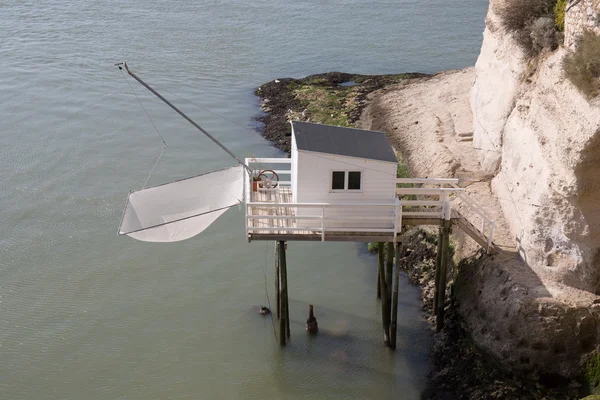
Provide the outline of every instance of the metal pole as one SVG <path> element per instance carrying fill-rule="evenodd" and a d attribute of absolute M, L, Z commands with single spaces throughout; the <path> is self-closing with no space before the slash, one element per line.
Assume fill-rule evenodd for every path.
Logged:
<path fill-rule="evenodd" d="M 247 165 L 228 149 L 210 134 L 175 106 L 131 71 L 130 71 L 126 62 L 120 63 L 114 65 L 119 66 L 123 65 L 128 74 L 150 91 L 174 110 L 195 127 L 203 133 L 217 145 L 231 156 L 251 174 L 252 174 L 252 171 L 248 165 Z"/>

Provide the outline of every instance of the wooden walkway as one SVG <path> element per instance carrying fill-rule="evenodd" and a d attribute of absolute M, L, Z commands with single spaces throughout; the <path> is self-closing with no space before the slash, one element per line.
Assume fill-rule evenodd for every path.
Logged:
<path fill-rule="evenodd" d="M 299 227 L 297 222 L 302 219 L 309 219 L 316 223 L 319 223 L 320 216 L 306 217 L 296 216 L 297 205 L 294 204 L 291 189 L 285 187 L 272 190 L 259 189 L 257 192 L 253 192 L 251 205 L 247 206 L 247 240 L 252 241 L 262 240 L 279 241 L 342 241 L 365 242 L 385 242 L 402 241 L 402 237 L 397 237 L 401 230 L 400 228 L 396 233 L 391 229 L 381 229 L 381 233 L 368 230 L 341 231 L 324 229 L 311 229 Z M 452 209 L 450 220 L 483 247 L 488 248 L 488 238 L 457 210 Z M 440 216 L 435 216 L 425 212 L 421 215 L 413 210 L 410 215 L 402 216 L 401 225 L 414 226 L 421 225 L 442 226 L 444 219 Z M 489 253 L 497 253 L 498 249 L 492 242 L 489 247 Z M 321 207 L 317 205 L 312 209 Z"/>
<path fill-rule="evenodd" d="M 282 241 L 343 241 L 366 242 L 400 242 L 404 226 L 430 225 L 442 226 L 445 220 L 458 227 L 490 253 L 500 252 L 492 241 L 495 223 L 488 215 L 483 207 L 465 194 L 463 188 L 458 187 L 458 179 L 450 178 L 397 178 L 396 198 L 387 203 L 357 203 L 339 204 L 317 203 L 294 203 L 291 187 L 291 181 L 280 181 L 278 187 L 274 189 L 259 188 L 256 192 L 250 191 L 246 193 L 246 235 L 248 241 L 263 240 Z M 471 222 L 450 204 L 458 198 L 471 212 L 475 217 Z M 246 159 L 247 164 L 258 163 L 290 165 L 291 159 Z M 275 170 L 280 175 L 291 175 L 291 169 Z"/>

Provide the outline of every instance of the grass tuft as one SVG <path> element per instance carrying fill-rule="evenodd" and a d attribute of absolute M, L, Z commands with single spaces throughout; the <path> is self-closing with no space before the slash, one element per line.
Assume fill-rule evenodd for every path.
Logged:
<path fill-rule="evenodd" d="M 589 355 L 584 368 L 584 376 L 589 389 L 592 395 L 598 395 L 600 392 L 600 353 L 594 352 L 590 355 Z"/>
<path fill-rule="evenodd" d="M 555 7 L 558 0 L 507 0 L 497 11 L 503 26 L 507 31 L 511 33 L 516 41 L 528 56 L 532 56 L 540 51 L 539 42 L 535 43 L 533 37 L 540 37 L 540 26 L 542 23 L 538 21 L 542 18 L 550 18 L 553 22 L 555 19 Z M 556 34 L 556 29 L 552 22 L 552 31 Z M 532 34 L 536 25 L 538 30 L 535 34 Z M 544 32 L 541 36 L 550 36 L 549 33 Z M 554 34 L 554 41 L 558 37 Z M 546 26 L 545 20 L 543 25 Z"/>
<path fill-rule="evenodd" d="M 575 51 L 564 58 L 563 63 L 563 70 L 566 76 L 579 91 L 589 99 L 597 96 L 600 92 L 600 37 L 588 31 L 584 33 Z"/>
<path fill-rule="evenodd" d="M 554 8 L 555 22 L 556 29 L 560 32 L 564 32 L 565 18 L 565 13 L 567 4 L 567 0 L 558 0 L 556 3 Z"/>

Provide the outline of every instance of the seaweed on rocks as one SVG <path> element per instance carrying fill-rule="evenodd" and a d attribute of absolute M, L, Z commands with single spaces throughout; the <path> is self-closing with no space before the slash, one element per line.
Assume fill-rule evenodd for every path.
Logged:
<path fill-rule="evenodd" d="M 287 78 L 276 79 L 260 86 L 253 92 L 262 99 L 261 107 L 265 113 L 255 118 L 264 124 L 263 134 L 266 139 L 272 142 L 274 146 L 289 153 L 291 142 L 291 133 L 290 120 L 300 120 L 344 126 L 352 126 L 359 119 L 369 94 L 388 85 L 398 83 L 409 79 L 429 77 L 425 74 L 415 73 L 388 75 L 362 75 L 337 72 L 311 75 L 301 79 Z"/>

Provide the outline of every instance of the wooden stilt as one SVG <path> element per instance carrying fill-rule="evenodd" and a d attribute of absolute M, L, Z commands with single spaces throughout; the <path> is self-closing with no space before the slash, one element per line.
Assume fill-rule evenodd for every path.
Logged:
<path fill-rule="evenodd" d="M 280 288 L 281 292 L 280 296 L 281 306 L 280 331 L 279 330 L 280 340 L 280 346 L 286 346 L 286 340 L 289 336 L 289 324 L 287 320 L 289 318 L 287 292 L 287 271 L 286 264 L 285 241 L 279 241 L 279 263 L 281 278 L 281 283 Z"/>
<path fill-rule="evenodd" d="M 400 267 L 399 263 L 400 257 L 400 244 L 396 244 L 395 255 L 395 262 L 394 281 L 393 286 L 392 309 L 390 331 L 390 346 L 392 349 L 396 349 L 397 323 L 398 312 L 399 280 L 399 271 Z"/>
<path fill-rule="evenodd" d="M 381 293 L 380 276 L 379 272 L 378 270 L 377 281 L 377 294 L 376 292 L 377 299 L 381 299 Z"/>
<path fill-rule="evenodd" d="M 290 335 L 290 325 L 289 306 L 289 301 L 288 296 L 286 291 L 286 334 L 289 341 Z"/>
<path fill-rule="evenodd" d="M 280 248 L 283 253 L 282 263 L 285 274 L 285 308 L 286 318 L 285 316 L 286 324 L 286 335 L 289 341 L 290 335 L 290 321 L 289 306 L 289 302 L 287 272 L 286 252 L 287 248 L 287 243 L 282 241 L 283 245 Z M 282 282 L 284 278 L 283 272 L 281 276 Z"/>
<path fill-rule="evenodd" d="M 449 257 L 449 240 L 451 221 L 446 219 L 443 223 L 443 239 L 444 237 L 439 276 L 439 286 L 437 302 L 436 327 L 437 332 L 441 331 L 444 325 L 445 297 L 446 285 L 447 265 Z"/>
<path fill-rule="evenodd" d="M 275 289 L 276 315 L 279 320 L 281 316 L 281 311 L 280 306 L 281 308 L 280 295 L 280 280 L 279 257 L 279 243 L 275 241 Z"/>
<path fill-rule="evenodd" d="M 379 241 L 378 246 L 378 268 L 382 299 L 381 305 L 384 342 L 387 345 L 389 345 L 389 320 L 390 312 L 389 305 L 387 302 L 388 297 L 387 294 L 387 288 L 385 280 L 386 276 L 384 267 L 385 251 L 385 243 Z"/>
<path fill-rule="evenodd" d="M 438 241 L 436 257 L 436 264 L 434 284 L 434 297 L 432 307 L 432 314 L 437 315 L 438 292 L 439 286 L 439 281 L 442 251 L 443 247 L 443 227 L 441 224 L 438 233 Z"/>
<path fill-rule="evenodd" d="M 385 280 L 386 284 L 386 313 L 387 321 L 386 321 L 388 336 L 388 340 L 385 344 L 389 347 L 391 347 L 391 339 L 390 341 L 391 334 L 390 330 L 391 322 L 392 300 L 393 281 L 394 251 L 394 245 L 391 241 L 386 244 L 386 276 Z"/>

